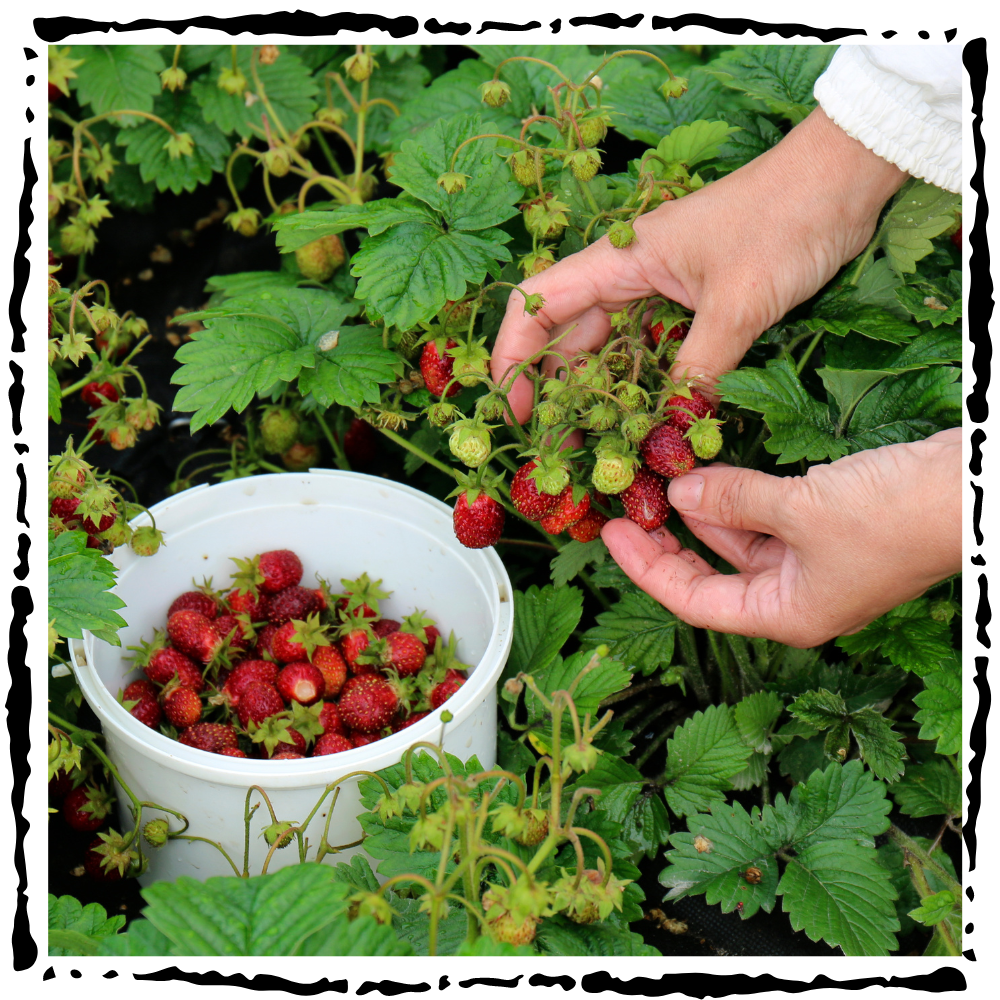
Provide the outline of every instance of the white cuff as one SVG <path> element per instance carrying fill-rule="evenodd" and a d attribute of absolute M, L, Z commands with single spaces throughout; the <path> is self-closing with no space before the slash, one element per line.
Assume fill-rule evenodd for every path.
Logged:
<path fill-rule="evenodd" d="M 961 151 L 962 145 L 960 51 L 935 52 L 939 47 L 912 47 L 911 53 L 896 47 L 843 46 L 838 49 L 826 71 L 817 79 L 813 94 L 825 113 L 845 131 L 881 157 L 914 176 L 957 194 L 961 191 Z"/>

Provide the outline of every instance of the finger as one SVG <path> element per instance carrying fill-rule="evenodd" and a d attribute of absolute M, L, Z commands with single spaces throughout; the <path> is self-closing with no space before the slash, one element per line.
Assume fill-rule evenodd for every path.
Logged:
<path fill-rule="evenodd" d="M 693 520 L 685 523 L 695 536 L 740 572 L 756 573 L 779 566 L 783 562 L 787 549 L 786 544 L 780 538 L 758 532 L 716 527 Z"/>
<path fill-rule="evenodd" d="M 506 384 L 513 368 L 544 349 L 550 339 L 550 332 L 554 326 L 569 323 L 592 307 L 599 305 L 614 311 L 632 299 L 650 295 L 653 290 L 638 274 L 629 256 L 619 254 L 604 237 L 587 248 L 562 260 L 542 273 L 527 280 L 520 285 L 528 294 L 539 293 L 546 300 L 536 316 L 524 312 L 524 298 L 513 291 L 493 351 L 491 370 L 495 382 Z M 523 422 L 530 413 L 532 394 L 530 383 L 522 375 L 511 388 L 508 397 L 516 417 Z"/>
<path fill-rule="evenodd" d="M 793 515 L 797 492 L 791 485 L 794 480 L 771 476 L 754 470 L 723 466 L 708 466 L 669 481 L 668 501 L 687 521 L 697 521 L 714 527 L 781 535 L 781 530 Z"/>
<path fill-rule="evenodd" d="M 551 339 L 558 342 L 551 345 L 551 350 L 562 357 L 548 355 L 541 361 L 541 370 L 548 377 L 554 377 L 560 367 L 565 367 L 564 358 L 572 365 L 583 352 L 597 352 L 606 343 L 611 329 L 610 320 L 607 312 L 599 306 L 593 306 L 585 312 L 571 325 L 571 329 L 560 338 L 560 334 L 564 333 L 564 325 L 554 327 L 551 333 Z"/>
<path fill-rule="evenodd" d="M 721 575 L 702 562 L 694 562 L 660 545 L 638 527 L 623 518 L 606 524 L 601 534 L 612 556 L 635 584 L 688 624 L 723 632 L 754 636 L 768 634 L 766 610 L 777 607 L 777 574 L 748 575 L 744 574 Z"/>

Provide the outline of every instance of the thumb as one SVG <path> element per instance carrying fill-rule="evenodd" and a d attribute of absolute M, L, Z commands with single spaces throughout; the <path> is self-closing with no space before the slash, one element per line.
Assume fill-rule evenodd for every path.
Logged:
<path fill-rule="evenodd" d="M 703 467 L 672 480 L 668 488 L 668 502 L 686 519 L 714 527 L 753 531 L 777 535 L 787 522 L 789 479 L 772 476 L 753 470 L 720 465 Z"/>

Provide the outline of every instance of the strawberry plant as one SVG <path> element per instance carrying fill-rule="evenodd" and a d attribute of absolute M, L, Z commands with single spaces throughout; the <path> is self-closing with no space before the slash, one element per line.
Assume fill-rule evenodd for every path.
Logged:
<path fill-rule="evenodd" d="M 666 499 L 669 480 L 713 459 L 782 476 L 884 445 L 916 441 L 961 422 L 961 199 L 913 178 L 884 206 L 871 242 L 818 292 L 773 322 L 710 398 L 696 379 L 669 372 L 694 314 L 663 295 L 637 296 L 604 311 L 607 340 L 582 352 L 572 326 L 508 371 L 491 371 L 491 352 L 506 309 L 538 316 L 546 300 L 521 284 L 606 236 L 619 254 L 642 252 L 643 216 L 715 183 L 774 146 L 813 109 L 812 86 L 834 52 L 827 46 L 469 47 L 458 61 L 421 46 L 79 46 L 51 50 L 50 247 L 63 263 L 50 285 L 50 416 L 71 396 L 93 409 L 87 434 L 52 459 L 50 601 L 54 635 L 113 637 L 120 624 L 108 554 L 118 544 L 155 552 L 155 527 L 128 532 L 140 506 L 86 457 L 101 439 L 122 450 L 157 419 L 136 360 L 146 323 L 112 307 L 110 289 L 86 270 L 109 218 L 216 183 L 230 232 L 275 249 L 275 268 L 215 274 L 170 330 L 188 329 L 176 352 L 173 407 L 196 433 L 225 424 L 226 440 L 173 466 L 171 487 L 324 465 L 382 473 L 453 501 L 455 536 L 470 549 L 496 545 L 516 585 L 514 646 L 503 677 L 497 767 L 446 756 L 431 743 L 362 783 L 365 858 L 337 863 L 333 844 L 306 845 L 301 820 L 267 816 L 271 853 L 296 843 L 300 865 L 209 879 L 206 892 L 242 892 L 239 905 L 259 921 L 255 879 L 324 904 L 288 917 L 279 953 L 649 955 L 674 948 L 663 921 L 704 922 L 709 907 L 730 916 L 730 934 L 764 921 L 789 947 L 852 955 L 961 954 L 961 741 L 960 579 L 947 579 L 853 633 L 810 649 L 689 626 L 639 589 L 611 559 L 599 531 L 612 516 L 671 531 L 712 568 L 730 568 L 684 526 Z M 310 596 L 277 565 L 257 595 L 236 587 L 222 610 L 249 620 L 269 658 L 297 667 L 248 671 L 236 706 L 245 729 L 327 684 L 359 732 L 394 715 L 400 692 L 350 687 L 345 677 L 392 664 L 402 681 L 441 639 L 420 619 L 380 634 L 376 592 L 362 581 L 344 599 L 340 662 L 303 646 Z M 114 954 L 195 954 L 219 928 L 184 926 L 190 883 L 148 887 L 146 916 L 118 935 L 102 915 L 56 898 L 53 947 Z M 51 761 L 99 798 L 108 784 L 100 738 L 55 717 Z M 134 829 L 95 847 L 124 875 L 141 870 L 140 803 L 133 803 Z M 196 833 L 197 816 L 152 829 L 146 847 Z M 340 753 L 345 738 L 329 715 L 312 753 Z M 187 724 L 199 695 L 177 694 L 161 710 Z M 423 695 L 436 710 L 457 682 L 444 675 Z M 240 753 L 214 729 L 197 732 L 212 752 Z M 172 644 L 209 661 L 215 651 L 178 632 Z M 524 424 L 512 418 L 518 391 L 534 404 Z M 132 690 L 133 710 L 155 717 L 143 689 Z M 176 614 L 205 617 L 196 593 Z"/>

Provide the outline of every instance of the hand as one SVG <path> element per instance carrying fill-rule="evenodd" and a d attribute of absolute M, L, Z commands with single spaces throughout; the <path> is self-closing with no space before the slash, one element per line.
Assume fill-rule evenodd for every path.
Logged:
<path fill-rule="evenodd" d="M 738 574 L 720 574 L 698 555 L 683 548 L 666 527 L 649 534 L 627 519 L 611 520 L 601 534 L 616 562 L 636 584 L 687 623 L 723 632 L 768 638 L 796 647 L 810 647 L 859 629 L 892 608 L 923 593 L 927 588 L 961 569 L 961 431 L 955 427 L 916 443 L 885 446 L 812 467 L 804 477 L 779 478 L 751 470 L 712 464 L 670 482 L 668 500 L 694 535 L 738 570 Z"/>
<path fill-rule="evenodd" d="M 864 248 L 872 234 L 880 208 L 908 176 L 855 141 L 817 109 L 774 148 L 728 176 L 676 201 L 667 203 L 635 221 L 636 240 L 629 249 L 615 249 L 605 237 L 521 284 L 527 293 L 541 293 L 546 302 L 537 316 L 525 315 L 522 296 L 512 293 L 492 357 L 492 376 L 499 383 L 506 383 L 510 369 L 544 349 L 551 339 L 575 322 L 576 328 L 561 341 L 558 350 L 568 357 L 601 348 L 610 334 L 609 313 L 622 309 L 629 301 L 660 293 L 697 313 L 678 354 L 673 372 L 699 377 L 709 391 L 720 374 L 735 367 L 756 337 L 795 305 L 809 297 Z M 514 383 L 508 397 L 516 417 L 523 422 L 531 412 L 532 388 L 524 375 Z M 546 357 L 541 368 L 551 376 L 560 362 Z"/>

